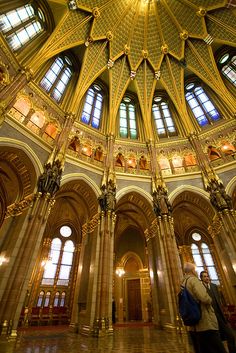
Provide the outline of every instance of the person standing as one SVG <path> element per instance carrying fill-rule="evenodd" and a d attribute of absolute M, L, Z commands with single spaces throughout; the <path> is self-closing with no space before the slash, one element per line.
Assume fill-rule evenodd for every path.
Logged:
<path fill-rule="evenodd" d="M 195 269 L 195 264 L 191 263 L 185 263 L 184 267 L 184 271 L 185 275 L 183 281 L 181 285 L 186 287 L 195 300 L 196 300 L 200 303 L 201 311 L 201 318 L 199 322 L 194 326 L 189 327 L 189 333 L 194 347 L 195 353 L 226 353 L 226 351 L 220 337 L 218 324 L 216 316 L 213 308 L 211 304 L 212 300 L 205 287 L 199 279 Z"/>
<path fill-rule="evenodd" d="M 209 295 L 211 296 L 212 300 L 212 305 L 216 315 L 218 322 L 220 335 L 222 340 L 227 342 L 229 353 L 236 353 L 236 349 L 235 338 L 234 334 L 228 323 L 222 310 L 222 299 L 217 285 L 212 283 L 211 282 L 208 274 L 205 270 L 200 273 L 200 278 L 203 283 L 205 286 Z"/>

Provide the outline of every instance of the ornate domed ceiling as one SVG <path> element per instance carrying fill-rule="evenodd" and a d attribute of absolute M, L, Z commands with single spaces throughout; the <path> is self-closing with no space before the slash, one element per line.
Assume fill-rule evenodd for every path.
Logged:
<path fill-rule="evenodd" d="M 98 76 L 109 83 L 109 112 L 110 122 L 109 131 L 114 130 L 114 121 L 121 100 L 127 89 L 137 93 L 142 114 L 145 124 L 147 136 L 152 136 L 151 117 L 151 107 L 154 93 L 156 89 L 164 89 L 172 100 L 181 118 L 184 129 L 189 134 L 193 129 L 187 113 L 184 92 L 185 77 L 194 74 L 207 83 L 221 98 L 227 105 L 233 107 L 234 103 L 233 99 L 225 88 L 215 62 L 214 51 L 223 44 L 235 47 L 236 29 L 235 13 L 228 1 L 218 0 L 116 0 L 72 0 L 68 2 L 64 0 L 50 0 L 48 2 L 52 9 L 56 24 L 55 29 L 31 63 L 31 69 L 35 72 L 50 58 L 69 49 L 75 52 L 79 65 L 79 74 L 70 109 L 72 113 L 77 113 L 81 99 L 91 84 Z"/>

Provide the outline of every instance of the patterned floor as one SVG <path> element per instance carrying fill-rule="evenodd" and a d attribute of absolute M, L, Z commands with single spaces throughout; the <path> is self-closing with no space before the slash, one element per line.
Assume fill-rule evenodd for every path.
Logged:
<path fill-rule="evenodd" d="M 114 327 L 114 335 L 100 338 L 86 337 L 70 332 L 68 328 L 64 326 L 60 327 L 58 326 L 53 328 L 43 327 L 38 329 L 34 328 L 30 328 L 19 331 L 17 339 L 13 341 L 0 338 L 0 353 L 91 353 L 178 353 L 192 353 L 186 335 L 173 332 L 168 332 L 155 329 L 155 328 L 146 326 L 142 327 Z"/>

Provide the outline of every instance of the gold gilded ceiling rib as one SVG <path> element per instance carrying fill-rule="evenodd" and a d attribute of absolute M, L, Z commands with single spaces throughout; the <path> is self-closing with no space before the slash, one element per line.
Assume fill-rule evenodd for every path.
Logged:
<path fill-rule="evenodd" d="M 60 43 L 66 39 L 67 38 L 69 38 L 69 35 L 74 33 L 75 29 L 86 24 L 87 22 L 91 20 L 92 16 L 88 16 L 78 23 L 73 27 L 68 30 L 70 31 L 66 30 L 68 21 L 70 21 L 70 17 L 72 13 L 68 11 L 58 24 L 53 32 L 49 37 L 48 39 L 32 60 L 30 64 L 30 67 L 35 73 L 41 65 L 50 58 L 54 56 L 55 55 L 55 51 L 53 51 L 53 47 L 58 47 L 58 43 Z M 61 47 L 59 51 L 60 52 L 64 51 L 66 49 L 65 47 Z M 70 43 L 69 47 L 73 47 L 76 43 Z M 60 32 L 64 33 L 63 32 L 65 28 L 65 34 L 60 34 Z"/>
<path fill-rule="evenodd" d="M 216 24 L 222 28 L 226 29 L 228 32 L 232 33 L 235 37 L 236 39 L 236 29 L 229 25 L 224 21 L 222 21 L 217 18 L 213 15 L 208 14 L 207 16 L 212 22 Z M 228 39 L 226 38 L 225 38 L 226 40 Z M 236 17 L 235 20 L 236 22 Z"/>
<path fill-rule="evenodd" d="M 171 10 L 166 1 L 167 0 L 162 0 L 163 5 L 169 15 L 169 16 L 171 19 L 173 23 L 177 28 L 179 32 L 182 32 L 183 30 L 182 26 L 180 24 Z"/>
<path fill-rule="evenodd" d="M 186 102 L 184 94 L 184 78 L 183 80 L 184 73 L 184 69 L 177 64 L 179 68 L 179 77 L 178 77 L 173 73 L 177 70 L 173 70 L 174 62 L 171 63 L 171 59 L 167 56 L 166 56 L 165 60 L 168 73 L 169 77 L 168 77 L 170 81 L 167 83 L 165 80 L 164 72 L 161 79 L 166 89 L 166 90 L 171 98 L 179 114 L 180 119 L 178 120 L 182 122 L 178 128 L 180 131 L 184 132 L 188 135 L 191 131 L 194 131 L 194 127 L 191 121 L 187 112 L 186 106 Z M 180 82 L 181 89 L 177 86 L 176 82 Z M 169 86 L 173 87 L 172 88 L 172 92 L 170 91 Z"/>
<path fill-rule="evenodd" d="M 109 97 L 110 102 L 109 107 L 110 112 L 109 117 L 109 127 L 108 131 L 110 131 L 114 133 L 116 128 L 116 115 L 118 111 L 121 101 L 130 81 L 129 73 L 126 56 L 125 56 L 117 62 L 115 66 L 109 73 L 110 84 L 109 87 L 110 92 Z"/>
<path fill-rule="evenodd" d="M 133 60 L 135 51 L 134 52 L 135 45 L 133 48 L 132 45 L 133 39 L 135 36 L 135 29 L 137 25 L 138 21 L 140 17 L 141 7 L 141 3 L 140 1 L 136 1 L 135 11 L 135 15 L 133 21 L 133 22 L 131 25 L 130 36 L 127 44 L 130 48 L 132 55 L 130 55 L 129 59 L 131 67 L 131 68 L 133 71 L 137 71 L 139 64 L 140 66 L 140 60 L 135 66 L 135 60 Z M 141 57 L 141 52 L 140 55 Z"/>
<path fill-rule="evenodd" d="M 154 139 L 153 132 L 151 121 L 151 110 L 153 94 L 155 89 L 155 83 L 152 70 L 148 67 L 148 64 L 146 60 L 144 60 L 142 66 L 143 66 L 141 71 L 141 65 L 140 67 L 137 75 L 136 82 L 137 91 L 141 110 L 144 123 L 143 125 L 145 130 L 145 136 L 149 139 Z M 148 81 L 149 83 L 149 77 L 151 78 L 152 85 L 153 86 L 149 87 Z M 149 69 L 149 75 L 148 74 L 148 69 Z"/>
<path fill-rule="evenodd" d="M 85 53 L 84 58 L 80 72 L 79 78 L 77 83 L 72 102 L 71 107 L 71 112 L 76 114 L 77 111 L 80 104 L 81 99 L 86 92 L 89 87 L 94 81 L 107 67 L 107 60 L 102 67 L 98 70 L 96 70 L 96 74 L 92 75 L 91 74 L 101 58 L 105 57 L 104 52 L 107 46 L 107 41 L 104 41 L 104 43 L 100 43 L 98 42 L 94 43 L 87 48 Z"/>

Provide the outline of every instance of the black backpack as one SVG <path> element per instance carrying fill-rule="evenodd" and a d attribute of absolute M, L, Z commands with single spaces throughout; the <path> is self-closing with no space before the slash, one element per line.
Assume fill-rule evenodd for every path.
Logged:
<path fill-rule="evenodd" d="M 187 279 L 184 286 L 182 284 L 181 289 L 181 290 L 178 295 L 178 302 L 179 312 L 185 326 L 193 326 L 197 324 L 200 320 L 201 318 L 201 310 L 200 303 L 195 300 L 187 289 L 186 287 L 187 281 L 189 279 Z"/>

